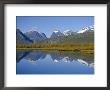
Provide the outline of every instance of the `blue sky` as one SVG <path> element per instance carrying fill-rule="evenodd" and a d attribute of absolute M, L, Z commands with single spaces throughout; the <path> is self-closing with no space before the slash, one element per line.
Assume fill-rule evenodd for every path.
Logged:
<path fill-rule="evenodd" d="M 47 38 L 48 36 L 49 38 L 53 31 L 55 31 L 57 29 L 61 31 L 62 32 L 66 30 L 78 31 L 82 28 L 86 26 L 89 26 L 94 25 L 94 16 L 17 16 L 16 19 L 16 27 L 20 29 L 23 33 L 33 30 L 37 30 L 38 32 L 42 32 L 46 34 Z"/>

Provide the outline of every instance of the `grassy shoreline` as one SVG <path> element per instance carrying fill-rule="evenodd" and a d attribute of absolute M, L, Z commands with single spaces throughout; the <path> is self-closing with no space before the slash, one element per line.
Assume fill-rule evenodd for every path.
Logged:
<path fill-rule="evenodd" d="M 16 48 L 16 50 L 36 50 L 49 51 L 68 51 L 79 52 L 89 54 L 94 54 L 94 50 L 83 50 L 71 49 L 60 49 L 48 48 Z"/>
<path fill-rule="evenodd" d="M 94 52 L 94 44 L 92 43 L 88 43 L 84 44 L 27 44 L 29 45 L 25 44 L 17 44 L 16 46 L 16 50 L 44 50 L 48 51 L 50 50 L 53 51 L 51 50 L 58 51 L 72 51 L 76 52 L 89 53 L 93 54 Z"/>

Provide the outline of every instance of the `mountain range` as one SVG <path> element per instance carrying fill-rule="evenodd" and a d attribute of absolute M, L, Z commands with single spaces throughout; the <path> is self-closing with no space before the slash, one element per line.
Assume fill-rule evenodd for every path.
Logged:
<path fill-rule="evenodd" d="M 53 31 L 52 36 L 51 34 L 51 38 L 56 37 L 62 36 L 66 36 L 80 33 L 93 32 L 94 30 L 94 26 L 87 26 L 89 27 L 85 27 L 78 31 L 79 32 L 74 32 L 71 30 L 66 30 L 63 32 L 61 32 L 58 30 Z"/>
<path fill-rule="evenodd" d="M 46 38 L 48 37 L 43 33 L 36 31 L 29 31 L 25 33 L 22 33 L 18 28 L 16 31 L 17 44 L 24 44 L 39 43 L 58 43 L 71 42 L 69 41 L 73 42 L 77 42 L 75 43 L 80 42 L 84 42 L 88 41 L 93 42 L 94 40 L 94 36 L 93 38 L 94 34 L 94 26 L 87 26 L 89 27 L 85 27 L 78 31 L 79 32 L 74 32 L 71 30 L 66 30 L 63 32 L 62 32 L 59 30 L 57 30 L 53 31 L 52 36 L 51 34 L 50 38 Z"/>

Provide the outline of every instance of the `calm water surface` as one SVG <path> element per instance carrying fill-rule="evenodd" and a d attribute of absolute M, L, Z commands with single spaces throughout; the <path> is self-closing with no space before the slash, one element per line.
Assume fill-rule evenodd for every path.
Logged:
<path fill-rule="evenodd" d="M 24 51 L 17 51 L 16 54 L 16 74 L 94 74 L 94 58 L 93 54 L 83 55 L 81 53 L 77 52 L 77 53 L 70 51 L 28 51 L 22 50 Z"/>

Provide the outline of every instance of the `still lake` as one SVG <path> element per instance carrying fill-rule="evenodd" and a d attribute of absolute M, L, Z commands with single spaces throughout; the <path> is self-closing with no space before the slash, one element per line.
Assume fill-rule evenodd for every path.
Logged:
<path fill-rule="evenodd" d="M 36 51 L 18 50 L 16 53 L 16 74 L 94 74 L 94 55 L 92 54 L 88 54 L 84 55 L 78 52 L 66 51 Z"/>

